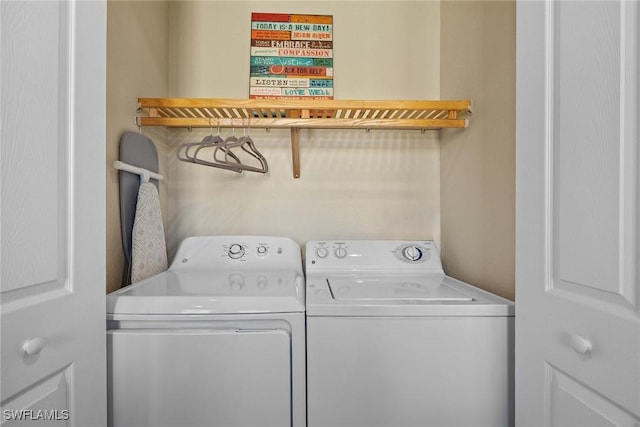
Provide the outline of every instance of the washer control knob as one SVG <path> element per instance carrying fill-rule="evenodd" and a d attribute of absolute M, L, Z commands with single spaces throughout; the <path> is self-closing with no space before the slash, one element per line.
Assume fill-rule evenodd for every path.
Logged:
<path fill-rule="evenodd" d="M 347 253 L 347 250 L 343 247 L 339 247 L 335 249 L 334 253 L 337 258 L 342 258 L 346 257 Z"/>
<path fill-rule="evenodd" d="M 317 257 L 321 258 L 325 258 L 328 256 L 329 252 L 329 251 L 327 248 L 323 247 L 318 247 L 320 248 L 316 248 L 316 253 Z"/>
<path fill-rule="evenodd" d="M 261 245 L 257 247 L 257 254 L 261 256 L 266 255 L 267 253 L 267 247 L 263 245 Z"/>
<path fill-rule="evenodd" d="M 229 257 L 233 259 L 238 259 L 245 255 L 245 250 L 242 245 L 238 244 L 232 244 L 229 248 L 228 253 Z"/>
<path fill-rule="evenodd" d="M 419 247 L 411 245 L 406 247 L 402 249 L 402 254 L 405 259 L 409 261 L 417 261 L 421 259 L 423 255 L 422 251 Z"/>

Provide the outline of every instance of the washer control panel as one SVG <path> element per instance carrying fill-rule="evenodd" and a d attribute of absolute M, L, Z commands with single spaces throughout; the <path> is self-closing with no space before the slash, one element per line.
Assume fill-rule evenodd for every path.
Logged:
<path fill-rule="evenodd" d="M 407 241 L 385 240 L 345 240 L 341 241 L 311 241 L 306 244 L 306 270 L 321 269 L 355 269 L 359 270 L 402 269 L 416 270 L 418 269 L 441 270 L 442 266 L 437 248 L 433 241 Z"/>
<path fill-rule="evenodd" d="M 309 242 L 314 244 L 311 250 L 313 257 L 322 260 L 327 260 L 329 263 L 331 259 L 345 259 L 349 254 L 349 249 L 346 241 L 321 241 L 319 242 Z M 311 249 L 309 244 L 307 244 L 307 250 Z M 310 257 L 308 253 L 306 257 Z"/>
<path fill-rule="evenodd" d="M 403 244 L 399 246 L 393 250 L 393 254 L 401 261 L 407 263 L 424 263 L 430 259 L 432 250 L 431 245 L 428 245 L 416 243 L 410 243 L 408 244 Z"/>

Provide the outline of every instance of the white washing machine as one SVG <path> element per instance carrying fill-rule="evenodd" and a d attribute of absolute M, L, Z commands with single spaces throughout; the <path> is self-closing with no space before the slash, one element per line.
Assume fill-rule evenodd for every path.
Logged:
<path fill-rule="evenodd" d="M 436 246 L 430 241 L 353 241 L 313 241 L 306 244 L 307 320 L 307 414 L 309 427 L 394 427 L 443 426 L 494 427 L 513 425 L 514 359 L 514 306 L 511 302 L 445 275 Z"/>
<path fill-rule="evenodd" d="M 107 295 L 109 425 L 116 427 L 189 427 L 220 426 L 229 427 L 304 426 L 306 421 L 305 404 L 305 289 L 299 244 L 288 238 L 247 236 L 189 237 L 182 242 L 169 270 Z"/>

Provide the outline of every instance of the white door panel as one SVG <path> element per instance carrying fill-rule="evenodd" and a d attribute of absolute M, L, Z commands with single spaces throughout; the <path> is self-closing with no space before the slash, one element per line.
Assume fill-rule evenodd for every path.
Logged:
<path fill-rule="evenodd" d="M 0 242 L 1 270 L 0 290 L 2 358 L 0 394 L 2 425 L 46 420 L 54 425 L 97 426 L 106 424 L 104 240 L 104 179 L 106 8 L 105 2 L 45 1 L 2 1 L 0 5 L 0 54 L 2 69 L 0 84 L 1 188 Z"/>
<path fill-rule="evenodd" d="M 199 427 L 213 424 L 228 427 L 283 427 L 291 425 L 291 336 L 285 330 L 236 330 L 212 329 L 217 326 L 213 321 L 210 329 L 123 329 L 108 331 L 109 366 L 109 379 L 110 425 L 116 427 L 146 426 L 161 427 Z M 149 357 L 161 353 L 163 357 Z"/>
<path fill-rule="evenodd" d="M 549 397 L 549 410 L 546 425 L 561 427 L 595 427 L 618 426 L 635 426 L 638 422 L 638 418 L 623 410 L 617 405 L 585 385 L 551 366 L 547 365 L 545 380 L 547 387 L 546 393 Z"/>
<path fill-rule="evenodd" d="M 72 379 L 72 369 L 68 367 L 62 371 L 54 373 L 49 377 L 35 384 L 14 398 L 9 400 L 3 404 L 3 421 L 2 426 L 6 427 L 17 426 L 24 426 L 26 421 L 36 420 L 41 423 L 46 422 L 46 427 L 57 426 L 66 426 L 71 417 L 71 413 L 66 409 L 51 409 L 55 408 L 66 408 L 70 407 L 69 396 L 69 383 Z"/>
<path fill-rule="evenodd" d="M 3 398 L 12 396 L 13 392 L 26 389 L 56 371 L 63 369 L 71 364 L 67 347 L 68 343 L 73 340 L 73 332 L 75 328 L 71 319 L 61 316 L 60 313 L 73 311 L 72 298 L 65 296 L 55 298 L 48 297 L 40 303 L 31 304 L 27 307 L 12 310 L 8 313 L 3 313 L 2 334 L 2 394 Z M 44 340 L 40 351 L 31 355 L 27 354 L 23 348 L 27 341 L 40 338 Z M 38 323 L 29 319 L 38 319 Z"/>
<path fill-rule="evenodd" d="M 516 423 L 523 426 L 640 425 L 640 340 L 638 222 L 640 185 L 638 167 L 639 39 L 640 12 L 637 1 L 518 1 L 517 81 L 517 230 L 516 289 L 517 301 L 516 336 Z"/>
<path fill-rule="evenodd" d="M 637 9 L 632 2 L 556 2 L 549 10 L 548 36 L 552 41 L 548 46 L 549 117 L 551 132 L 549 165 L 553 168 L 548 178 L 550 182 L 553 246 L 553 287 L 561 287 L 599 299 L 603 298 L 626 305 L 636 305 L 633 279 L 636 266 L 635 251 L 637 172 L 637 116 L 638 24 Z"/>
<path fill-rule="evenodd" d="M 551 99 L 548 113 L 551 119 L 551 157 L 549 161 L 553 168 L 551 179 L 554 249 L 554 278 L 600 289 L 606 292 L 615 292 L 618 281 L 619 233 L 619 185 L 618 178 L 620 146 L 620 130 L 617 124 L 621 109 L 618 101 L 620 86 L 620 34 L 616 31 L 620 21 L 620 4 L 615 2 L 599 3 L 557 2 L 550 6 L 548 29 L 549 44 L 547 56 Z"/>
<path fill-rule="evenodd" d="M 64 272 L 59 272 L 61 257 L 60 249 L 64 249 L 65 224 L 60 224 L 59 219 L 67 214 L 51 208 L 58 206 L 64 210 L 66 206 L 66 187 L 58 179 L 59 173 L 66 171 L 66 126 L 58 121 L 58 115 L 47 112 L 67 111 L 68 97 L 64 90 L 58 92 L 58 81 L 67 73 L 65 60 L 70 54 L 68 41 L 63 29 L 68 26 L 68 12 L 56 2 L 33 4 L 21 2 L 9 2 L 2 5 L 2 101 L 3 136 L 2 215 L 2 283 L 3 297 L 7 298 L 7 291 L 38 285 L 64 287 Z M 43 111 L 37 116 L 37 127 L 33 123 L 35 111 Z M 38 262 L 39 268 L 33 268 L 33 262 Z M 35 175 L 49 179 L 34 179 Z M 31 288 L 31 292 L 42 292 Z"/>
<path fill-rule="evenodd" d="M 637 355 L 640 348 L 640 335 L 635 319 L 630 319 L 624 316 L 618 317 L 592 306 L 572 303 L 570 297 L 555 296 L 545 300 L 544 305 L 539 311 L 546 313 L 544 321 L 540 321 L 533 337 L 524 340 L 535 342 L 542 351 L 540 365 L 536 369 L 543 369 L 546 363 L 560 367 L 562 371 L 617 402 L 620 406 L 630 411 L 637 407 L 640 400 L 640 382 L 633 380 L 640 377 L 640 364 Z M 591 350 L 581 353 L 577 345 L 571 341 L 581 339 L 590 342 Z"/>

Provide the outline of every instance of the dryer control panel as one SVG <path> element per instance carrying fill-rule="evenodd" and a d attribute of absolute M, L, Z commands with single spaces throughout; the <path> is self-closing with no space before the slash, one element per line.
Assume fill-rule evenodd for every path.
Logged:
<path fill-rule="evenodd" d="M 276 244 L 274 249 L 273 242 L 266 241 L 260 242 L 256 242 L 252 244 L 246 243 L 246 241 L 242 239 L 238 239 L 235 241 L 223 242 L 221 245 L 222 252 L 231 259 L 240 260 L 247 260 L 254 256 L 261 258 L 271 255 L 280 255 L 284 253 L 283 247 Z"/>
<path fill-rule="evenodd" d="M 413 271 L 427 270 L 432 271 L 443 270 L 437 248 L 433 241 L 361 240 L 335 240 L 333 241 L 311 241 L 306 244 L 306 271 L 330 269 L 361 270 L 369 270 L 376 271 L 388 269 L 392 270 L 399 269 Z"/>
<path fill-rule="evenodd" d="M 301 264 L 300 255 L 300 247 L 296 242 L 288 238 L 267 236 L 201 236 L 186 238 L 181 244 L 169 269 L 173 270 L 224 271 L 231 269 L 236 270 L 258 270 L 299 269 Z"/>

